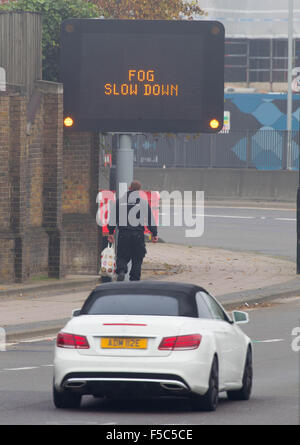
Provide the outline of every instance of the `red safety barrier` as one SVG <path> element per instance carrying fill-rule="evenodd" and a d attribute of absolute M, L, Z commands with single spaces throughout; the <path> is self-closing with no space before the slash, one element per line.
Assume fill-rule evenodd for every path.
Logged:
<path fill-rule="evenodd" d="M 103 159 L 104 165 L 104 167 L 112 167 L 112 155 L 110 154 L 105 154 Z"/>
<path fill-rule="evenodd" d="M 99 204 L 99 211 L 100 209 L 99 215 L 102 226 L 103 235 L 108 235 L 109 233 L 106 222 L 107 223 L 109 204 L 111 201 L 116 202 L 116 193 L 113 191 L 105 190 L 101 190 L 98 192 L 102 194 Z M 159 192 L 155 191 L 141 191 L 139 192 L 141 199 L 147 200 L 152 211 L 156 224 L 157 226 L 159 222 L 159 206 L 160 196 Z M 149 234 L 150 232 L 146 226 L 145 229 L 145 234 Z"/>

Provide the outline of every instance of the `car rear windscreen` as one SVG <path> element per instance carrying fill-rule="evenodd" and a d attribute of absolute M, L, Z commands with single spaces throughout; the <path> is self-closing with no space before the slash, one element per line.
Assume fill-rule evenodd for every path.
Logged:
<path fill-rule="evenodd" d="M 137 294 L 115 294 L 113 295 L 102 295 L 97 298 L 97 295 L 94 295 L 88 306 L 83 308 L 82 314 L 93 315 L 142 315 L 165 316 L 181 316 L 180 303 L 178 298 L 169 296 L 159 295 Z"/>

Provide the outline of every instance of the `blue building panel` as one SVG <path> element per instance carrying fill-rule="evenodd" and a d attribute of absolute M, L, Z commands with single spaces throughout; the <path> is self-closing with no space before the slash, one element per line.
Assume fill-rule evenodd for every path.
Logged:
<path fill-rule="evenodd" d="M 240 141 L 236 142 L 236 138 L 234 138 L 234 143 L 231 149 L 242 163 L 245 161 L 245 153 L 237 149 L 239 146 L 244 144 L 245 138 L 244 132 L 248 133 L 248 149 L 251 154 L 251 167 L 264 170 L 275 170 L 283 168 L 285 164 L 287 137 L 287 94 L 225 94 L 225 110 L 230 112 L 230 118 L 231 128 L 230 133 L 235 134 L 240 132 L 241 136 Z M 293 94 L 293 111 L 292 128 L 293 132 L 292 151 L 292 156 L 293 168 L 297 170 L 299 163 L 299 141 L 300 119 L 300 94 Z"/>

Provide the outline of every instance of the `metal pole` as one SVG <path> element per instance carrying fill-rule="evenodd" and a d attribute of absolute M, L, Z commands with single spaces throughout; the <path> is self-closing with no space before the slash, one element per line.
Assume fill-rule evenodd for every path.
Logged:
<path fill-rule="evenodd" d="M 274 41 L 272 38 L 270 41 L 270 80 L 271 92 L 273 92 L 273 73 L 274 63 L 273 59 L 274 55 Z"/>
<path fill-rule="evenodd" d="M 124 193 L 128 190 L 125 190 L 125 185 L 120 191 L 120 185 L 125 184 L 129 186 L 133 180 L 133 175 L 134 153 L 132 147 L 132 135 L 128 134 L 121 134 L 119 141 L 119 147 L 117 151 L 116 179 L 117 193 L 122 192 Z"/>
<path fill-rule="evenodd" d="M 119 146 L 117 151 L 116 162 L 116 187 L 117 198 L 122 197 L 127 191 L 129 186 L 133 180 L 134 158 L 134 152 L 132 146 L 132 135 L 128 134 L 120 134 L 119 139 Z M 128 266 L 128 272 L 125 278 L 125 282 L 129 280 L 129 275 L 131 268 L 131 261 Z M 116 253 L 118 248 L 118 230 L 116 230 Z"/>
<path fill-rule="evenodd" d="M 300 176 L 299 177 L 299 185 L 297 191 L 297 273 L 299 276 L 300 272 Z M 299 176 L 300 174 L 300 172 L 299 171 Z"/>
<path fill-rule="evenodd" d="M 297 192 L 297 273 L 299 276 L 300 272 L 300 127 L 298 130 L 298 135 L 297 139 L 298 145 L 298 150 L 299 174 L 299 182 Z"/>
<path fill-rule="evenodd" d="M 287 153 L 287 169 L 290 170 L 292 169 L 292 107 L 293 103 L 292 84 L 293 57 L 293 18 L 294 0 L 289 0 L 289 8 L 288 31 L 288 89 L 287 112 L 287 129 L 288 135 L 287 142 L 288 140 Z"/>
<path fill-rule="evenodd" d="M 293 41 L 291 28 L 293 27 L 293 0 L 289 0 L 289 93 L 288 100 L 289 98 L 288 107 L 288 124 L 291 131 L 292 127 L 292 63 L 290 59 L 294 56 L 290 55 L 293 54 Z M 300 169 L 299 171 L 299 182 L 297 190 L 297 249 L 296 270 L 297 274 L 300 274 Z M 288 168 L 292 167 L 292 152 L 291 148 L 292 146 L 291 142 L 293 138 L 289 137 L 288 150 L 289 148 L 288 157 Z M 298 128 L 298 154 L 300 159 L 300 149 L 299 151 L 300 137 L 299 139 L 300 132 Z"/>

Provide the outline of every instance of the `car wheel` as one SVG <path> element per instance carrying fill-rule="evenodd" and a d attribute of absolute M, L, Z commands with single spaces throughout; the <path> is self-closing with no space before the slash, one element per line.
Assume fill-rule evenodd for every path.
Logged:
<path fill-rule="evenodd" d="M 227 394 L 229 400 L 249 400 L 251 395 L 253 380 L 253 368 L 252 353 L 251 348 L 249 348 L 247 354 L 244 372 L 243 377 L 243 385 L 241 389 L 237 391 L 228 391 Z"/>
<path fill-rule="evenodd" d="M 207 392 L 204 396 L 200 396 L 195 394 L 193 395 L 191 400 L 193 409 L 197 411 L 215 411 L 217 407 L 219 398 L 219 378 L 218 361 L 215 355 L 212 365 L 209 381 L 209 388 Z"/>
<path fill-rule="evenodd" d="M 53 385 L 53 401 L 56 408 L 61 409 L 68 409 L 79 408 L 81 403 L 81 400 L 82 396 L 80 395 L 65 391 L 59 392 Z"/>

